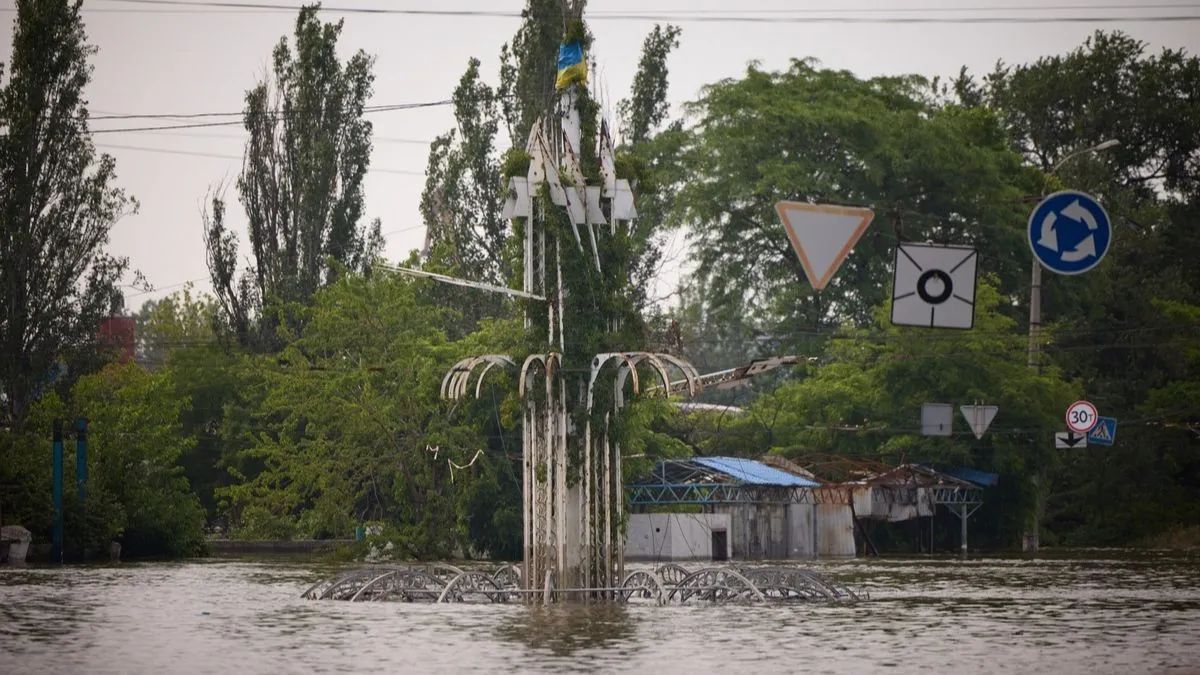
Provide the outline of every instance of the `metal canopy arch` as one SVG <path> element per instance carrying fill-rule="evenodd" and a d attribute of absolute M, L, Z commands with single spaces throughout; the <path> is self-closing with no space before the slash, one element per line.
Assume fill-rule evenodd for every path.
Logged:
<path fill-rule="evenodd" d="M 510 564 L 494 569 L 472 569 L 453 574 L 453 566 L 373 567 L 348 571 L 314 585 L 302 595 L 306 600 L 328 599 L 356 602 L 483 603 L 488 604 L 518 602 L 551 593 L 561 596 L 587 597 L 598 593 L 608 599 L 624 603 L 649 600 L 656 604 L 701 602 L 708 603 L 840 603 L 855 602 L 865 598 L 844 585 L 803 567 L 729 565 L 691 569 L 672 563 L 649 570 L 635 570 L 609 587 L 553 587 L 553 573 L 547 575 L 547 587 L 533 590 L 522 583 Z"/>

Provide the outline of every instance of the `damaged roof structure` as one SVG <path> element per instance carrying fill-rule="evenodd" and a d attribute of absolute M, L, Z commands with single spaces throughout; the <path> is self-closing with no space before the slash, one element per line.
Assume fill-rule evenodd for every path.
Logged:
<path fill-rule="evenodd" d="M 842 472 L 841 481 L 822 480 L 810 471 L 782 457 L 770 455 L 759 460 L 731 457 L 698 457 L 660 460 L 649 477 L 626 486 L 631 512 L 630 539 L 643 535 L 639 516 L 672 505 L 699 505 L 702 514 L 727 514 L 728 520 L 708 520 L 711 532 L 705 533 L 694 515 L 689 523 L 692 539 L 708 538 L 718 526 L 729 529 L 715 537 L 714 551 L 728 538 L 731 557 L 745 559 L 799 558 L 821 556 L 853 556 L 857 554 L 856 532 L 869 553 L 877 553 L 862 523 L 869 520 L 897 522 L 935 515 L 938 505 L 956 515 L 961 521 L 961 550 L 966 552 L 968 518 L 983 504 L 983 490 L 998 483 L 997 475 L 973 469 L 939 470 L 911 462 L 894 467 L 858 467 Z M 655 534 L 661 534 L 663 525 L 684 527 L 657 513 Z M 687 546 L 692 557 L 704 556 L 703 547 Z"/>

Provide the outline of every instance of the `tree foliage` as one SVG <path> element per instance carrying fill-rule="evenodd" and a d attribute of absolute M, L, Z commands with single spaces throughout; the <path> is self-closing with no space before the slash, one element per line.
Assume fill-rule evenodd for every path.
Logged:
<path fill-rule="evenodd" d="M 222 317 L 216 299 L 206 294 L 196 294 L 192 285 L 188 284 L 182 289 L 157 300 L 146 301 L 136 314 L 137 357 L 139 362 L 151 366 L 162 365 L 174 349 L 211 343 L 216 340 Z"/>
<path fill-rule="evenodd" d="M 501 64 L 498 92 L 509 138 L 518 143 L 527 138 L 536 118 L 551 114 L 555 97 L 556 61 L 557 51 L 566 27 L 563 5 L 564 0 L 529 0 L 522 12 L 522 23 L 511 43 L 502 44 L 500 56 Z M 584 3 L 579 1 L 580 12 Z"/>
<path fill-rule="evenodd" d="M 671 51 L 679 46 L 680 29 L 676 26 L 668 25 L 664 27 L 656 24 L 644 41 L 642 53 L 632 85 L 631 98 L 622 100 L 618 105 L 618 113 L 622 122 L 622 135 L 628 144 L 635 145 L 648 140 L 653 130 L 662 125 L 667 118 L 669 108 L 667 100 L 668 84 L 668 73 L 667 60 Z"/>
<path fill-rule="evenodd" d="M 260 341 L 274 342 L 277 325 L 289 323 L 294 303 L 304 303 L 323 285 L 332 281 L 346 269 L 365 268 L 381 245 L 378 221 L 367 228 L 360 226 L 363 206 L 362 182 L 369 166 L 372 126 L 363 113 L 373 87 L 372 59 L 360 50 L 343 65 L 335 53 L 343 22 L 324 24 L 318 18 L 319 4 L 302 8 L 295 25 L 293 46 L 284 37 L 274 48 L 272 76 L 247 92 L 244 125 L 250 136 L 236 190 L 246 214 L 254 265 L 235 280 L 238 261 L 236 239 L 225 225 L 225 211 L 219 193 L 205 219 L 209 267 L 214 287 L 242 344 L 252 341 L 251 322 L 257 315 Z"/>
<path fill-rule="evenodd" d="M 425 189 L 422 196 L 421 210 L 426 224 L 428 242 L 437 249 L 429 255 L 447 258 L 454 267 L 473 278 L 494 283 L 503 281 L 509 273 L 503 253 L 507 223 L 500 216 L 503 200 L 498 159 L 495 146 L 499 123 L 496 92 L 480 79 L 479 60 L 472 58 L 453 96 L 457 128 L 439 137 L 432 145 Z"/>
<path fill-rule="evenodd" d="M 342 537 L 362 521 L 385 521 L 397 530 L 405 554 L 422 557 L 450 555 L 465 542 L 467 531 L 459 501 L 472 498 L 472 472 L 453 478 L 448 459 L 465 466 L 486 443 L 470 427 L 448 419 L 438 398 L 438 385 L 455 352 L 439 328 L 441 309 L 420 300 L 413 283 L 402 279 L 349 276 L 318 293 L 306 317 L 304 332 L 284 347 L 272 365 L 258 359 L 249 364 L 263 374 L 263 395 L 252 407 L 249 425 L 232 431 L 243 435 L 243 459 L 262 470 L 218 491 L 227 506 L 233 523 L 242 535 L 274 537 Z M 488 477 L 503 465 L 504 459 L 484 457 L 472 468 Z M 499 546 L 494 532 L 480 549 Z M 483 489 L 495 489 L 495 477 L 488 479 Z"/>
<path fill-rule="evenodd" d="M 88 113 L 84 91 L 92 75 L 88 59 L 96 50 L 88 45 L 80 13 L 82 2 L 21 0 L 17 5 L 11 62 L 0 92 L 0 232 L 0 385 L 0 415 L 20 427 L 33 401 L 53 384 L 59 362 L 91 344 L 100 319 L 121 306 L 117 285 L 128 261 L 104 252 L 112 225 L 136 204 L 115 184 L 116 166 L 112 156 L 96 153 L 88 129 Z"/>
<path fill-rule="evenodd" d="M 50 499 L 51 472 L 50 453 L 52 420 L 87 419 L 89 427 L 88 448 L 89 463 L 86 502 L 80 503 L 74 485 L 73 425 L 65 424 L 64 546 L 69 558 L 105 556 L 110 541 L 122 541 L 124 555 L 134 557 L 159 555 L 184 556 L 202 553 L 204 513 L 178 461 L 193 442 L 180 428 L 179 415 L 187 403 L 169 394 L 163 379 L 133 364 L 113 364 L 94 374 L 81 377 L 64 400 L 52 394 L 38 401 L 31 410 L 30 423 L 24 432 L 0 436 L 0 450 L 8 458 L 0 467 L 0 480 L 6 484 L 4 511 L 6 522 L 24 523 L 39 541 L 48 541 L 53 509 Z"/>
<path fill-rule="evenodd" d="M 998 275 L 1003 293 L 1013 293 L 1024 274 L 1015 254 L 1024 246 L 1018 227 L 1028 177 L 992 112 L 932 104 L 926 80 L 916 77 L 881 77 L 862 81 L 848 72 L 824 70 L 807 61 L 794 61 L 788 70 L 771 74 L 752 66 L 741 80 L 726 79 L 705 88 L 700 99 L 689 106 L 696 123 L 683 157 L 689 180 L 676 201 L 675 222 L 691 228 L 698 271 L 695 279 L 704 289 L 709 311 L 724 320 L 740 313 L 767 332 L 821 331 L 846 320 L 864 325 L 884 297 L 895 242 L 907 240 L 968 244 L 990 251 L 982 270 Z M 773 209 L 780 199 L 869 206 L 876 212 L 873 223 L 824 292 L 812 291 Z"/>
<path fill-rule="evenodd" d="M 1025 516 L 1034 506 L 1033 490 L 1026 478 L 1057 459 L 1043 450 L 1052 443 L 1052 433 L 1061 423 L 1061 412 L 1078 393 L 1077 386 L 1066 381 L 1055 367 L 1036 372 L 1023 362 L 1026 344 L 1013 319 L 1003 313 L 1003 300 L 992 278 L 982 280 L 977 290 L 975 327 L 967 334 L 889 325 L 890 302 L 876 309 L 872 323 L 862 328 L 846 328 L 835 333 L 819 363 L 797 373 L 800 377 L 756 398 L 743 416 L 727 421 L 724 428 L 699 440 L 700 447 L 709 452 L 778 453 L 823 474 L 831 461 L 845 460 L 894 465 L 909 461 L 941 466 L 969 466 L 1001 474 L 1003 507 L 990 511 L 988 532 L 999 542 L 1014 541 Z M 1000 414 L 983 439 L 977 441 L 964 429 L 951 438 L 920 435 L 919 422 L 923 402 L 985 403 L 999 406 Z"/>
<path fill-rule="evenodd" d="M 996 110 L 1015 149 L 1048 173 L 1042 189 L 1075 188 L 1100 196 L 1115 226 L 1112 249 L 1099 267 L 1078 279 L 1044 275 L 1043 321 L 1051 326 L 1044 358 L 1083 383 L 1103 415 L 1118 418 L 1118 445 L 1071 458 L 1048 486 L 1048 531 L 1069 543 L 1114 544 L 1198 521 L 1200 463 L 1196 462 L 1197 436 L 1187 430 L 1200 424 L 1200 407 L 1189 393 L 1196 385 L 1194 353 L 1199 319 L 1191 309 L 1200 304 L 1200 273 L 1192 262 L 1200 252 L 1192 232 L 1200 207 L 1200 59 L 1176 49 L 1150 54 L 1146 44 L 1121 33 L 1097 32 L 1076 50 L 1023 65 L 1000 65 L 980 82 L 963 73 L 954 86 L 962 103 Z M 1121 144 L 1101 152 L 1079 152 L 1111 139 Z"/>
<path fill-rule="evenodd" d="M 1070 153 L 1114 138 L 1122 144 L 1104 154 L 1113 182 L 1137 188 L 1144 197 L 1152 197 L 1159 185 L 1170 192 L 1195 196 L 1200 186 L 1200 109 L 1196 96 L 1200 89 L 1200 62 L 1181 49 L 1148 54 L 1147 44 L 1123 33 L 1098 31 L 1079 47 L 1064 55 L 1043 57 L 1030 64 L 1011 66 L 1001 63 L 979 83 L 964 71 L 955 83 L 955 91 L 966 104 L 984 105 L 997 111 L 1013 143 L 1031 162 L 1046 172 Z"/>

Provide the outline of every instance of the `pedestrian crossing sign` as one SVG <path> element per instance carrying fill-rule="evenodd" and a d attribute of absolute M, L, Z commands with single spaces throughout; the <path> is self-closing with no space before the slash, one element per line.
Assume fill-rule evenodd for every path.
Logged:
<path fill-rule="evenodd" d="M 1107 417 L 1098 417 L 1095 426 L 1088 432 L 1087 439 L 1089 444 L 1110 446 L 1114 444 L 1115 440 L 1117 421 L 1115 418 Z"/>

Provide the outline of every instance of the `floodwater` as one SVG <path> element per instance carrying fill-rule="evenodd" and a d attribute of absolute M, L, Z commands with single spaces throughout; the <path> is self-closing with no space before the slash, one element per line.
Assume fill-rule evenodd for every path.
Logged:
<path fill-rule="evenodd" d="M 1200 553 L 1088 550 L 1026 558 L 920 558 L 811 563 L 811 567 L 870 595 L 870 599 L 853 605 L 792 604 L 768 606 L 562 606 L 536 609 L 518 605 L 367 603 L 301 600 L 299 596 L 314 581 L 344 568 L 305 562 L 214 560 L 87 567 L 0 569 L 0 673 L 232 673 L 349 672 L 583 671 L 660 673 L 863 672 L 1048 672 L 1061 673 L 1200 672 Z"/>

